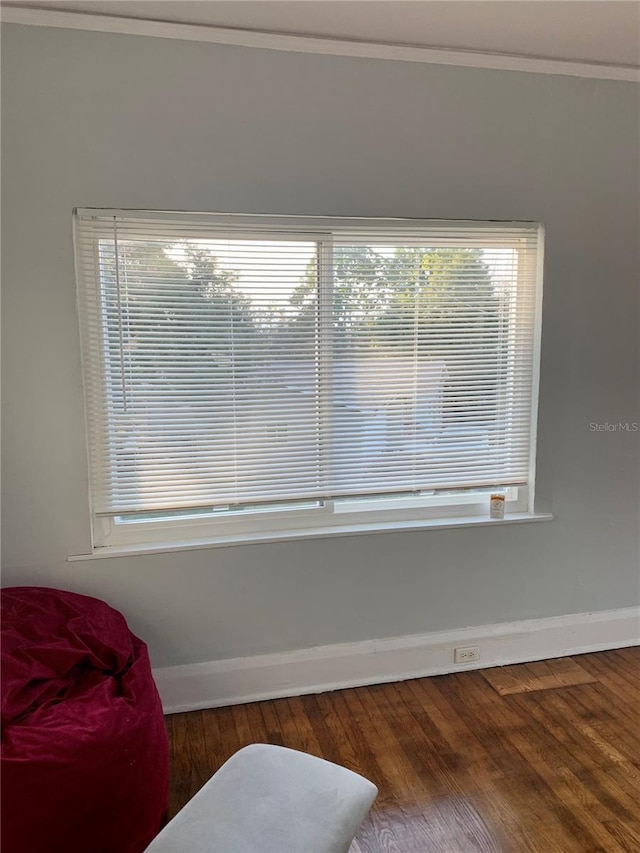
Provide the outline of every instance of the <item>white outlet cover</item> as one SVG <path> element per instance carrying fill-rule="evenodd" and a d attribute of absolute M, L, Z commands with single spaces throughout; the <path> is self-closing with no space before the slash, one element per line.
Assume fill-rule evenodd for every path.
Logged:
<path fill-rule="evenodd" d="M 475 646 L 467 647 L 456 648 L 454 651 L 454 663 L 461 664 L 479 660 L 480 654 L 479 647 Z"/>

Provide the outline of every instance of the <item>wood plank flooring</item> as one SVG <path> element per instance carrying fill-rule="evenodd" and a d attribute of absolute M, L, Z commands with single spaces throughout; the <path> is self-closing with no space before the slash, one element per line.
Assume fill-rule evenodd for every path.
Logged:
<path fill-rule="evenodd" d="M 575 661 L 569 658 L 559 659 L 560 660 L 542 661 L 493 669 L 484 671 L 484 675 L 494 689 L 502 696 L 516 693 L 533 692 L 546 689 L 573 686 L 579 684 L 596 682 L 597 678 L 588 672 Z"/>
<path fill-rule="evenodd" d="M 634 853 L 640 853 L 640 647 L 530 664 L 518 665 L 169 716 L 172 777 L 169 808 L 174 815 L 226 759 L 243 746 L 253 742 L 269 742 L 303 750 L 349 767 L 374 781 L 381 792 L 353 847 L 354 853 Z"/>

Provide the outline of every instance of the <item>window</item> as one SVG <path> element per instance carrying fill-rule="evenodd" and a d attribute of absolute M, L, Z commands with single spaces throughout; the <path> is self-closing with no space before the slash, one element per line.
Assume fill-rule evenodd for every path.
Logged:
<path fill-rule="evenodd" d="M 530 509 L 533 486 L 535 405 L 539 334 L 541 227 L 536 224 L 284 217 L 84 210 L 76 212 L 75 229 L 95 546 L 222 537 L 259 537 L 277 532 L 322 531 L 364 525 L 364 529 L 431 518 L 488 514 L 488 493 L 502 490 L 510 512 Z"/>

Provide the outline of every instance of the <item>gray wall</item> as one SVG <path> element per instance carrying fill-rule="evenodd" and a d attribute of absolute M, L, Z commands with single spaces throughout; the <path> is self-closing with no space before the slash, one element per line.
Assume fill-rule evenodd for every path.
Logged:
<path fill-rule="evenodd" d="M 590 432 L 590 422 L 637 421 L 638 417 L 638 86 L 626 83 L 285 53 L 147 38 L 4 25 L 2 46 L 3 214 L 3 583 L 55 585 L 103 597 L 124 611 L 134 629 L 149 641 L 155 665 L 168 665 L 526 618 L 619 607 L 639 602 L 638 434 Z M 71 231 L 72 207 L 89 206 L 310 214 L 540 220 L 548 226 L 539 435 L 539 505 L 556 513 L 554 522 L 489 528 L 414 532 L 239 547 L 68 563 L 67 555 L 89 550 L 87 475 Z"/>

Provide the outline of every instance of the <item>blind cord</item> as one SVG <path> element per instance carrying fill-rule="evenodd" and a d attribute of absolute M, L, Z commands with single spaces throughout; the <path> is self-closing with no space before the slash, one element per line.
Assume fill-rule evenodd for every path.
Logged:
<path fill-rule="evenodd" d="M 115 263 L 115 271 L 117 302 L 118 329 L 119 341 L 121 383 L 123 402 L 123 407 L 125 414 L 128 410 L 128 405 L 124 364 L 124 341 L 121 290 L 119 258 L 119 252 L 117 226 L 117 220 L 115 216 L 113 218 L 113 231 Z"/>

